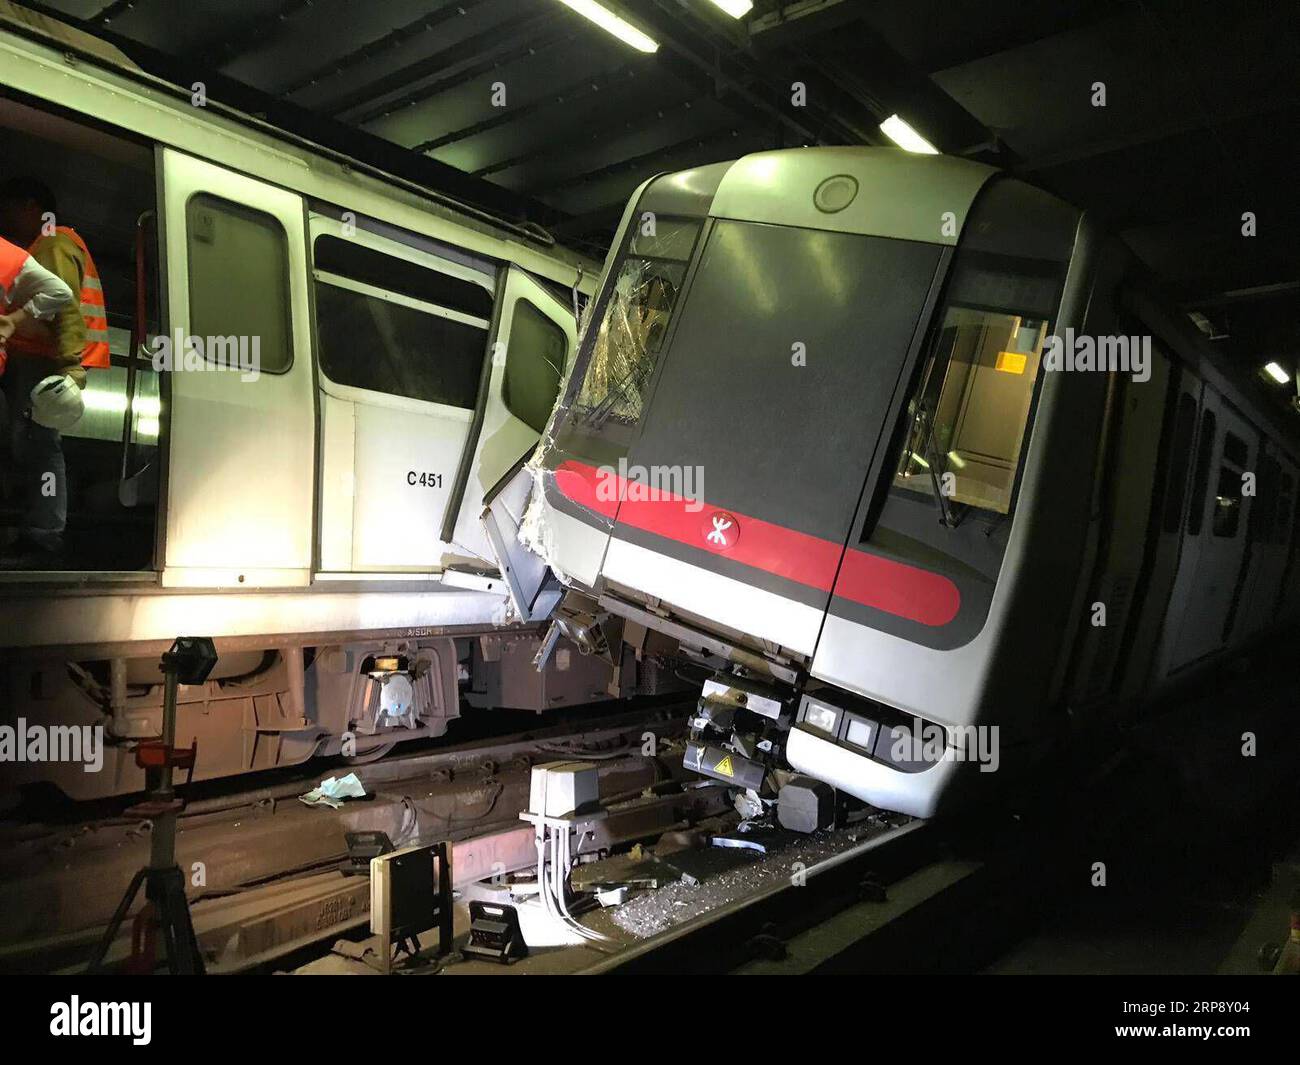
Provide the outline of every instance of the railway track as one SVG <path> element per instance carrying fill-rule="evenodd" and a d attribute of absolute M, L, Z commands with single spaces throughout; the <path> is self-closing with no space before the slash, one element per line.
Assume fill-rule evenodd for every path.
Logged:
<path fill-rule="evenodd" d="M 1016 884 L 1011 850 L 981 858 L 956 856 L 947 846 L 948 834 L 933 823 L 892 815 L 874 815 L 867 823 L 796 843 L 746 865 L 741 875 L 725 874 L 690 885 L 674 882 L 642 895 L 619 910 L 598 910 L 584 916 L 584 923 L 608 937 L 606 942 L 538 951 L 506 968 L 453 954 L 430 969 L 432 941 L 423 940 L 426 970 L 449 975 L 603 975 L 941 971 L 979 954 L 985 944 L 967 930 L 961 938 L 975 953 L 951 947 L 951 931 L 981 914 L 990 916 L 990 929 L 1013 927 L 1014 922 L 997 919 L 1022 900 L 1028 884 Z M 361 974 L 372 970 L 374 941 L 340 942 L 292 970 L 308 974 Z M 632 932 L 648 909 L 671 912 L 678 906 L 692 906 L 700 911 L 648 936 Z M 468 928 L 462 912 L 457 921 L 456 942 L 462 945 Z M 638 902 L 646 902 L 636 920 L 617 915 L 636 908 Z M 810 850 L 827 852 L 817 861 L 801 862 Z"/>
<path fill-rule="evenodd" d="M 663 705 L 421 753 L 395 756 L 363 766 L 337 768 L 244 791 L 209 794 L 190 803 L 177 824 L 177 851 L 201 940 L 221 967 L 240 969 L 269 962 L 317 936 L 328 937 L 365 921 L 365 878 L 340 878 L 337 868 L 346 856 L 345 831 L 384 830 L 396 845 L 437 838 L 453 840 L 459 848 L 457 872 L 485 877 L 500 869 L 522 869 L 532 858 L 531 838 L 524 841 L 516 814 L 527 806 L 529 768 L 537 762 L 580 757 L 600 764 L 602 790 L 611 795 L 648 788 L 678 772 L 671 759 L 642 754 L 649 735 L 660 750 L 671 750 L 682 728 L 681 707 Z M 73 970 L 108 919 L 128 881 L 149 851 L 149 822 L 97 810 L 90 818 L 61 822 L 10 821 L 0 826 L 0 848 L 6 858 L 0 878 L 0 970 L 15 972 Z M 296 800 L 316 779 L 343 771 L 354 771 L 367 789 L 367 799 L 351 801 L 338 810 L 306 806 Z M 671 805 L 639 817 L 650 828 L 676 819 Z"/>
<path fill-rule="evenodd" d="M 532 829 L 517 819 L 528 803 L 528 771 L 536 762 L 573 757 L 597 761 L 601 768 L 601 794 L 612 810 L 591 838 L 591 847 L 615 855 L 677 829 L 735 824 L 725 789 L 682 774 L 678 744 L 684 706 L 662 706 L 409 755 L 354 768 L 371 797 L 334 810 L 306 807 L 296 799 L 320 773 L 235 792 L 209 794 L 189 804 L 177 827 L 178 862 L 187 876 L 194 926 L 210 972 L 273 971 L 318 966 L 339 946 L 332 971 L 364 971 L 365 928 L 369 918 L 369 880 L 343 875 L 344 832 L 378 828 L 397 844 L 442 839 L 452 841 L 454 885 L 465 894 L 485 880 L 531 869 L 536 863 Z M 793 881 L 786 871 L 796 851 L 766 856 L 729 886 L 705 887 L 692 903 L 703 911 L 656 934 L 633 936 L 600 913 L 595 920 L 619 944 L 614 954 L 577 949 L 544 953 L 508 970 L 472 962 L 446 968 L 453 972 L 616 972 L 705 971 L 751 964 L 771 954 L 778 936 L 792 937 L 806 920 L 843 910 L 882 883 L 893 883 L 924 865 L 930 836 L 925 822 L 883 815 L 826 844 L 826 852 Z M 109 815 L 79 822 L 6 824 L 3 846 L 10 859 L 0 881 L 0 972 L 79 972 L 128 879 L 148 850 L 147 824 Z M 665 758 L 646 757 L 641 750 L 646 734 L 654 734 Z M 109 954 L 109 966 L 130 954 L 125 934 Z"/>
<path fill-rule="evenodd" d="M 591 836 L 591 847 L 615 856 L 677 830 L 725 831 L 737 821 L 724 788 L 683 773 L 679 748 L 685 706 L 641 710 L 354 766 L 370 797 L 335 810 L 307 807 L 296 799 L 321 773 L 194 800 L 179 821 L 176 854 L 187 879 L 196 933 L 212 974 L 254 971 L 365 972 L 369 880 L 342 874 L 345 831 L 382 830 L 398 845 L 442 839 L 452 843 L 454 886 L 467 898 L 485 881 L 535 867 L 534 831 L 517 817 L 528 804 L 529 770 L 539 761 L 572 758 L 594 760 L 601 766 L 601 796 L 612 810 Z M 981 862 L 943 857 L 941 836 L 931 823 L 898 815 L 878 814 L 816 841 L 795 840 L 730 874 L 688 890 L 671 884 L 658 900 L 641 896 L 642 928 L 610 910 L 587 918 L 614 942 L 604 952 L 578 947 L 542 953 L 506 970 L 473 961 L 447 965 L 448 974 L 554 972 L 592 973 L 813 971 L 851 950 L 873 949 L 897 961 L 898 943 L 918 944 L 917 921 L 987 876 Z M 0 880 L 0 972 L 79 972 L 130 877 L 148 850 L 148 825 L 111 815 L 72 823 L 7 825 L 9 864 Z M 109 954 L 109 966 L 130 954 L 125 934 Z M 662 758 L 642 754 L 645 735 L 655 735 Z M 830 939 L 815 930 L 838 919 L 845 930 Z M 655 909 L 667 913 L 667 927 L 657 928 Z M 457 938 L 468 930 L 462 911 Z"/>

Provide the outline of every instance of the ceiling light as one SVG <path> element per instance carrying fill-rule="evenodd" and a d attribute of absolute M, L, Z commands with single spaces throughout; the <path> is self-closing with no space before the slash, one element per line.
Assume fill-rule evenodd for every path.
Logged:
<path fill-rule="evenodd" d="M 1271 362 L 1265 365 L 1264 369 L 1278 384 L 1286 384 L 1290 382 L 1290 375 L 1276 362 Z"/>
<path fill-rule="evenodd" d="M 644 53 L 655 53 L 659 46 L 657 42 L 620 16 L 593 0 L 559 0 L 563 4 L 621 40 Z"/>
<path fill-rule="evenodd" d="M 751 11 L 753 7 L 752 0 L 710 0 L 714 5 L 733 18 L 738 19 Z"/>
<path fill-rule="evenodd" d="M 907 151 L 928 154 L 939 154 L 938 149 L 895 113 L 879 125 L 880 130 L 896 144 Z"/>

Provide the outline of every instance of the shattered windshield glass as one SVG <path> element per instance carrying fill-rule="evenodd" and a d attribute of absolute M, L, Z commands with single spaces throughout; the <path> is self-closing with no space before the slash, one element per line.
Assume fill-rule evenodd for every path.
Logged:
<path fill-rule="evenodd" d="M 574 414 L 580 423 L 598 426 L 611 419 L 633 425 L 640 417 L 644 395 L 684 279 L 687 264 L 700 224 L 670 219 L 643 219 L 613 280 L 603 316 L 597 325 L 590 356 L 574 405 Z"/>

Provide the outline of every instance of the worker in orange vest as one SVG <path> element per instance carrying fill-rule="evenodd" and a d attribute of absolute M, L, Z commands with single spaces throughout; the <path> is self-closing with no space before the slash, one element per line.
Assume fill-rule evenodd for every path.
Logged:
<path fill-rule="evenodd" d="M 100 276 L 86 244 L 74 230 L 57 222 L 57 206 L 51 190 L 35 178 L 15 177 L 0 183 L 0 236 L 27 250 L 33 261 L 61 279 L 75 295 L 72 303 L 60 309 L 49 324 L 34 319 L 23 322 L 6 341 L 0 380 L 9 415 L 13 466 L 25 508 L 16 540 L 0 553 L 0 569 L 64 569 L 63 536 L 67 521 L 68 489 L 59 426 L 66 428 L 68 403 L 79 403 L 79 393 L 70 387 L 84 388 L 86 369 L 109 367 L 108 324 Z M 62 404 L 52 419 L 41 404 Z M 5 314 L 19 309 L 6 304 Z"/>
<path fill-rule="evenodd" d="M 26 250 L 0 237 L 0 308 L 13 308 L 8 313 L 0 313 L 0 374 L 5 366 L 5 344 L 25 322 L 32 320 L 50 321 L 56 313 L 73 302 L 73 292 L 59 277 L 39 265 Z"/>

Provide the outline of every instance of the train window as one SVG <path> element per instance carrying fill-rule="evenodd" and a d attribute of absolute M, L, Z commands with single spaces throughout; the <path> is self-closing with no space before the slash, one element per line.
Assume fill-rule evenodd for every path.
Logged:
<path fill-rule="evenodd" d="M 504 376 L 503 399 L 509 411 L 539 433 L 543 432 L 558 393 L 566 355 L 566 338 L 563 330 L 529 301 L 521 299 L 515 304 L 511 324 Z"/>
<path fill-rule="evenodd" d="M 1275 509 L 1277 504 L 1276 492 L 1279 469 L 1277 462 L 1267 455 L 1262 454 L 1257 458 L 1258 478 L 1255 499 L 1251 506 L 1251 513 L 1246 532 L 1251 543 L 1267 543 L 1271 540 Z"/>
<path fill-rule="evenodd" d="M 248 342 L 261 373 L 285 373 L 293 361 L 287 237 L 279 221 L 269 214 L 205 193 L 192 195 L 186 208 L 191 333 L 198 337 Z M 215 353 L 225 358 L 229 348 L 207 344 L 204 356 L 212 361 Z"/>
<path fill-rule="evenodd" d="M 659 218 L 651 235 L 638 228 L 629 242 L 629 250 L 614 277 L 601 319 L 594 332 L 591 352 L 573 405 L 591 421 L 601 423 L 611 419 L 633 425 L 640 417 L 642 402 L 684 280 L 688 260 L 700 228 L 699 222 Z"/>
<path fill-rule="evenodd" d="M 468 409 L 476 405 L 479 378 L 486 353 L 489 322 L 482 320 L 465 320 L 449 311 L 410 300 L 396 301 L 337 278 L 326 281 L 319 274 L 316 289 L 316 315 L 321 371 L 337 384 Z"/>
<path fill-rule="evenodd" d="M 636 257 L 665 259 L 682 262 L 689 260 L 699 228 L 699 223 L 693 220 L 668 218 L 656 219 L 654 225 L 649 225 L 649 219 L 644 217 L 638 225 L 630 242 L 629 254 Z"/>
<path fill-rule="evenodd" d="M 1291 522 L 1293 498 L 1293 482 L 1291 476 L 1280 472 L 1278 480 L 1278 494 L 1273 526 L 1270 542 L 1277 544 L 1285 544 L 1288 540 L 1288 532 Z"/>
<path fill-rule="evenodd" d="M 1225 465 L 1220 468 L 1219 479 L 1214 504 L 1212 523 L 1212 536 L 1226 538 L 1234 537 L 1238 531 L 1242 499 L 1241 490 L 1242 484 L 1240 474 L 1232 468 Z"/>
<path fill-rule="evenodd" d="M 1195 423 L 1195 401 L 1186 393 L 1181 393 L 1178 400 L 1176 418 L 1168 465 L 1167 483 L 1162 526 L 1164 533 L 1174 533 L 1178 531 L 1186 490 L 1187 474 L 1191 459 L 1192 439 Z"/>
<path fill-rule="evenodd" d="M 431 269 L 412 261 L 372 249 L 356 242 L 322 234 L 316 238 L 313 248 L 315 270 L 349 278 L 387 292 L 395 293 L 461 313 L 474 318 L 488 319 L 492 317 L 493 295 L 487 287 L 438 270 Z"/>
<path fill-rule="evenodd" d="M 1198 440 L 1192 499 L 1188 515 L 1188 534 L 1194 536 L 1199 535 L 1202 527 L 1206 503 L 1206 497 L 1216 432 L 1216 419 L 1213 411 L 1205 410 L 1202 415 L 1200 432 Z"/>
<path fill-rule="evenodd" d="M 1223 456 L 1225 461 L 1233 464 L 1239 469 L 1244 470 L 1248 462 L 1248 446 L 1245 441 L 1231 432 L 1225 434 L 1225 438 L 1223 446 Z"/>
<path fill-rule="evenodd" d="M 1223 446 L 1223 462 L 1220 468 L 1212 518 L 1212 536 L 1231 539 L 1238 532 L 1243 501 L 1243 470 L 1248 461 L 1248 446 L 1241 438 L 1231 433 L 1226 433 Z"/>
<path fill-rule="evenodd" d="M 1047 320 L 950 304 L 923 373 L 920 391 L 909 407 L 911 421 L 894 478 L 894 485 L 932 494 L 936 487 L 954 502 L 1008 514 L 1047 331 Z"/>

